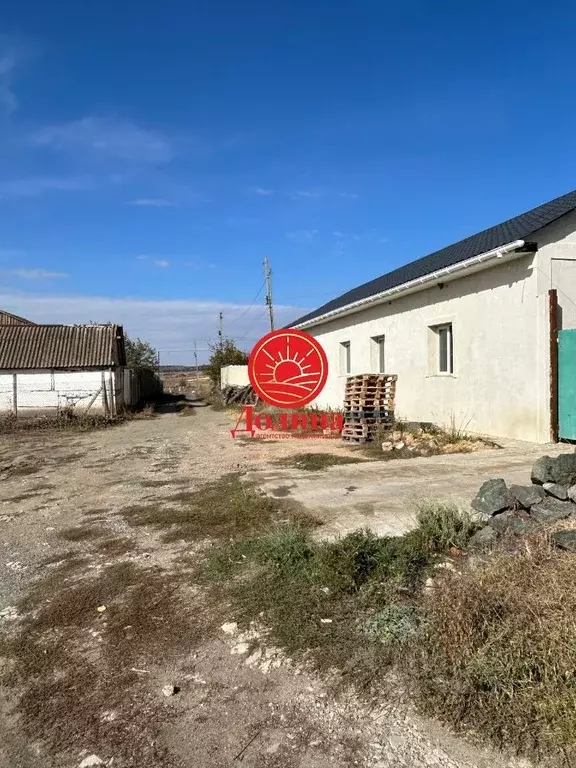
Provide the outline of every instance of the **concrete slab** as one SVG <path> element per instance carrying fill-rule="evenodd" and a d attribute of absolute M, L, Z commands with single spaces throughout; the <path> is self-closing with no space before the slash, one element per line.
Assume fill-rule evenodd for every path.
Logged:
<path fill-rule="evenodd" d="M 293 469 L 263 469 L 250 472 L 246 477 L 270 495 L 297 501 L 325 522 L 320 535 L 328 537 L 345 534 L 360 527 L 366 527 L 381 535 L 399 535 L 413 527 L 418 504 L 425 499 L 457 503 L 462 508 L 470 509 L 470 504 L 482 482 L 490 478 L 501 477 L 509 484 L 529 484 L 532 464 L 540 456 L 575 452 L 572 445 L 549 445 L 504 441 L 502 449 L 401 460 L 379 461 L 335 466 L 319 472 L 310 472 Z"/>

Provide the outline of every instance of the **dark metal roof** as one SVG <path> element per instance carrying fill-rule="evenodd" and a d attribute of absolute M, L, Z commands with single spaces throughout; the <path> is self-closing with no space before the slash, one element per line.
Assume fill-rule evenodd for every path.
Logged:
<path fill-rule="evenodd" d="M 290 326 L 295 326 L 335 310 L 416 279 L 520 239 L 525 240 L 537 231 L 561 217 L 576 209 L 576 190 L 522 214 L 428 255 L 357 287 L 332 300 L 315 310 L 295 320 Z"/>
<path fill-rule="evenodd" d="M 0 326 L 0 370 L 27 370 L 82 369 L 107 368 L 123 364 L 124 344 L 122 327 L 117 325 L 14 325 Z"/>
<path fill-rule="evenodd" d="M 8 312 L 4 310 L 0 310 L 0 325 L 35 325 L 32 321 L 26 319 Z"/>

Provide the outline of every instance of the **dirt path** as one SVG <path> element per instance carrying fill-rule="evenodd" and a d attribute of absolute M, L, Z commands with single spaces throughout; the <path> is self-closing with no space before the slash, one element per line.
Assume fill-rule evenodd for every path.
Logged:
<path fill-rule="evenodd" d="M 210 612 L 201 598 L 201 588 L 192 581 L 195 546 L 179 539 L 166 544 L 153 524 L 130 526 L 130 510 L 175 508 L 204 483 L 231 472 L 266 469 L 269 459 L 295 451 L 285 443 L 268 446 L 230 439 L 228 415 L 200 408 L 190 417 L 172 413 L 99 432 L 3 435 L 0 449 L 0 627 L 3 637 L 0 654 L 3 675 L 0 768 L 75 768 L 81 765 L 212 768 L 240 765 L 256 768 L 298 768 L 420 766 L 499 768 L 522 765 L 519 761 L 470 746 L 435 724 L 420 719 L 394 697 L 378 706 L 359 703 L 352 694 L 333 699 L 322 681 L 269 646 L 256 628 L 246 636 L 226 624 L 225 605 Z M 311 441 L 299 441 L 298 451 L 319 450 Z"/>
<path fill-rule="evenodd" d="M 376 472 L 372 464 L 354 464 L 330 467 L 320 474 L 296 469 L 265 466 L 251 471 L 248 477 L 269 494 L 290 499 L 312 509 L 324 521 L 323 532 L 325 536 L 344 535 L 355 529 L 366 527 L 381 535 L 401 535 L 415 525 L 414 513 L 420 500 L 437 500 L 456 503 L 460 508 L 468 508 L 483 481 L 496 477 L 504 477 L 509 484 L 529 485 L 532 465 L 536 459 L 545 454 L 552 456 L 575 451 L 572 445 L 562 444 L 545 446 L 515 441 L 502 441 L 502 448 L 468 453 L 442 455 L 399 461 L 378 462 Z"/>

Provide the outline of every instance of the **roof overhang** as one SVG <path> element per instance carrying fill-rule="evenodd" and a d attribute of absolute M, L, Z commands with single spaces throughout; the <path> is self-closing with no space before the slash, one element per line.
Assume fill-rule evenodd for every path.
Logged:
<path fill-rule="evenodd" d="M 325 322 L 361 311 L 366 308 L 406 296 L 431 287 L 435 284 L 449 282 L 485 269 L 499 263 L 509 262 L 535 250 L 532 243 L 527 243 L 523 240 L 517 240 L 510 243 L 458 263 L 454 264 L 398 286 L 394 287 L 302 322 L 290 326 L 301 330 L 315 326 Z"/>

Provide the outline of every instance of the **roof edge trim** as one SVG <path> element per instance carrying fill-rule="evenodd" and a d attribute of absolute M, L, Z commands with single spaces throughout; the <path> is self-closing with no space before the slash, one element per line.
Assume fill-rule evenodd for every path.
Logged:
<path fill-rule="evenodd" d="M 525 240 L 515 240 L 515 241 L 436 271 L 344 306 L 330 311 L 304 322 L 287 326 L 302 330 L 323 323 L 341 316 L 350 314 L 360 311 L 368 306 L 380 303 L 391 297 L 395 298 L 427 288 L 429 284 L 444 278 L 452 277 L 453 273 L 460 272 L 476 267 L 484 268 L 492 260 L 501 260 L 507 256 L 507 260 L 526 255 L 526 252 L 516 252 L 525 245 Z M 457 274 L 453 277 L 459 277 L 464 275 Z"/>

